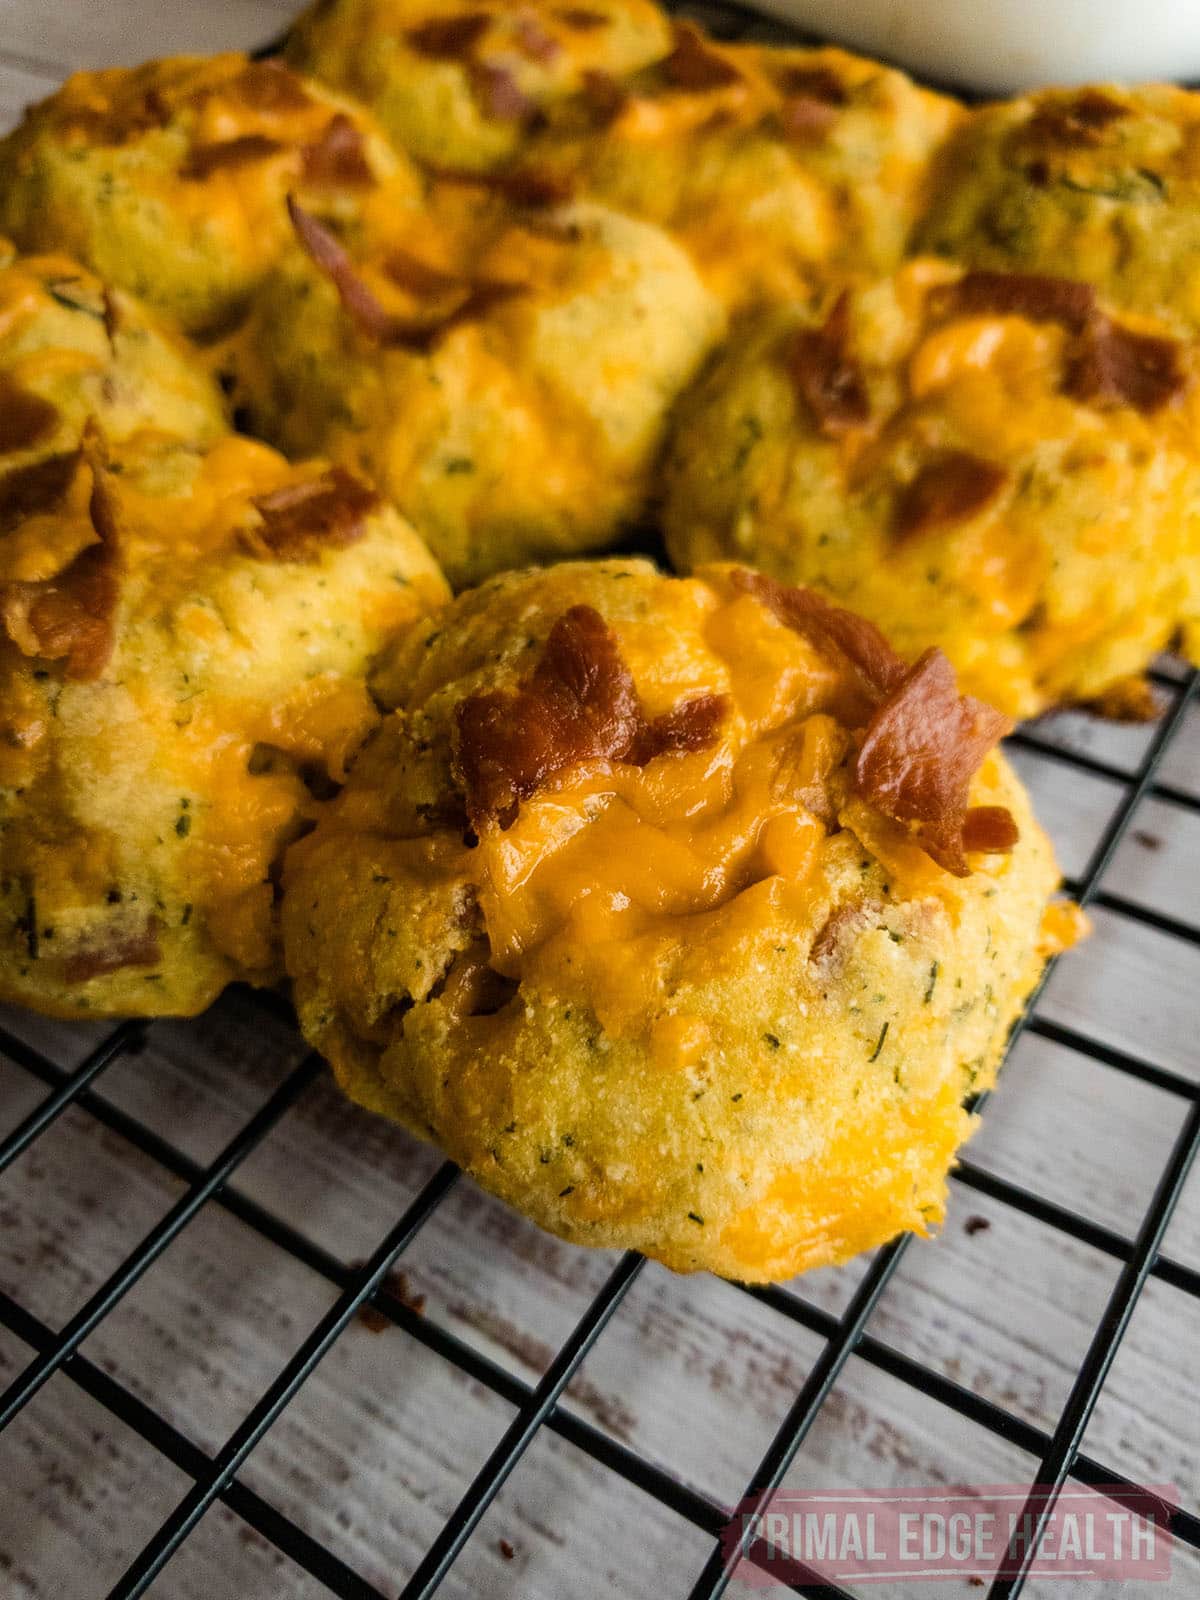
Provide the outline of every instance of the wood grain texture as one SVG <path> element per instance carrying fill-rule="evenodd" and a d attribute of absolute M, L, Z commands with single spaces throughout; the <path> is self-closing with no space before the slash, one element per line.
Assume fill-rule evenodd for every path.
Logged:
<path fill-rule="evenodd" d="M 512 1405 L 398 1328 L 356 1320 L 249 1461 L 242 1480 L 387 1595 L 402 1585 L 512 1415 Z M 678 1277 L 649 1266 L 567 1393 L 567 1410 L 721 1504 L 735 1501 L 820 1351 L 820 1339 L 729 1284 Z M 871 1322 L 872 1337 L 1049 1432 L 1117 1274 L 1117 1261 L 955 1180 L 951 1214 L 941 1239 L 912 1248 Z M 207 1452 L 221 1444 L 333 1300 L 335 1285 L 211 1203 L 84 1345 L 83 1354 Z M 188 1478 L 60 1373 L 0 1438 L 0 1593 L 10 1600 L 85 1600 L 102 1595 L 188 1486 Z M 560 1437 L 543 1431 L 489 1512 L 445 1585 L 446 1595 L 542 1600 L 684 1596 L 709 1553 L 706 1537 Z M 1181 1099 L 1029 1034 L 1014 1053 L 970 1155 L 970 1162 L 1129 1237 L 1149 1199 L 1185 1110 Z M 81 1108 L 70 1112 L 0 1179 L 0 1287 L 51 1328 L 61 1327 L 182 1192 L 184 1184 Z M 462 1181 L 404 1257 L 404 1290 L 427 1318 L 525 1384 L 534 1384 L 610 1269 L 611 1260 L 560 1244 Z M 320 1079 L 234 1176 L 234 1187 L 348 1268 L 371 1251 L 437 1164 L 436 1154 L 347 1104 Z M 296 1037 L 235 993 L 198 1023 L 156 1025 L 143 1052 L 120 1060 L 99 1082 L 98 1094 L 201 1164 L 212 1159 L 300 1057 Z M 1035 1463 L 1023 1452 L 856 1357 L 837 1383 L 787 1481 L 796 1485 L 884 1487 L 1028 1480 Z M 83 7 L 0 0 L 0 126 L 73 67 L 262 42 L 280 30 L 290 0 L 109 0 Z M 1200 1512 L 1200 1410 L 1195 1381 L 1200 1305 L 1158 1281 L 1143 1296 L 1086 1439 L 1089 1452 L 1129 1476 L 1176 1483 L 1186 1504 Z M 1197 1029 L 1200 953 L 1120 915 L 1098 912 L 1095 938 L 1054 974 L 1044 1012 L 1188 1077 L 1200 1075 Z M 166 1600 L 315 1600 L 326 1591 L 223 1506 L 210 1513 L 151 1592 Z M 1195 919 L 1200 897 L 1200 815 L 1149 799 L 1106 880 L 1112 892 L 1180 919 Z M 1024 750 L 1017 758 L 1069 873 L 1081 871 L 1121 790 Z M 1066 717 L 1038 725 L 1034 737 L 1131 771 L 1150 733 Z M 13 1014 L 4 1023 L 60 1061 L 80 1061 L 103 1032 Z M 843 1311 L 864 1269 L 859 1263 L 802 1280 L 796 1292 L 832 1315 Z M 18 1123 L 44 1092 L 20 1067 L 0 1059 L 0 1133 Z M 1200 1267 L 1200 1173 L 1167 1235 L 1172 1258 Z M 1163 781 L 1200 796 L 1200 712 L 1167 760 Z M 1200 1593 L 1200 1557 L 1183 1551 L 1157 1596 L 1179 1600 Z M 0 1329 L 0 1385 L 12 1380 L 32 1352 Z M 1117 1600 L 1115 1586 L 1091 1584 L 1071 1593 Z M 1060 1600 L 1061 1588 L 1032 1583 L 1032 1600 Z"/>

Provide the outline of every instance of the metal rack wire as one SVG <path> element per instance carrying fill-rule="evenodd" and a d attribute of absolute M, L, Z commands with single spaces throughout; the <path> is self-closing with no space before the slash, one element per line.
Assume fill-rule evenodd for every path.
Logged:
<path fill-rule="evenodd" d="M 644 1265 L 632 1254 L 622 1258 L 538 1383 L 531 1387 L 404 1303 L 385 1283 L 391 1268 L 447 1195 L 459 1174 L 449 1162 L 439 1168 L 361 1268 L 351 1271 L 282 1219 L 247 1199 L 230 1183 L 238 1168 L 313 1081 L 321 1066 L 314 1056 L 301 1061 L 214 1160 L 203 1166 L 98 1093 L 104 1071 L 144 1041 L 146 1024 L 121 1024 L 72 1072 L 0 1029 L 0 1051 L 50 1089 L 46 1097 L 0 1144 L 0 1173 L 48 1130 L 69 1107 L 80 1107 L 188 1185 L 182 1196 L 59 1332 L 54 1332 L 7 1294 L 0 1293 L 0 1323 L 33 1348 L 34 1357 L 0 1397 L 2 1431 L 54 1373 L 62 1372 L 194 1480 L 191 1489 L 109 1592 L 109 1600 L 130 1600 L 144 1593 L 214 1501 L 220 1500 L 330 1590 L 346 1600 L 381 1600 L 381 1592 L 237 1479 L 243 1462 L 365 1303 L 514 1406 L 517 1413 L 403 1589 L 404 1600 L 432 1595 L 540 1428 L 552 1430 L 714 1539 L 713 1554 L 692 1589 L 694 1600 L 723 1594 L 737 1560 L 717 1543 L 729 1511 L 558 1404 L 561 1397 Z M 1025 1028 L 1096 1062 L 1166 1090 L 1188 1103 L 1186 1118 L 1136 1232 L 1127 1237 L 964 1160 L 957 1179 L 1124 1263 L 1052 1434 L 884 1344 L 870 1333 L 871 1315 L 908 1246 L 904 1238 L 878 1251 L 845 1312 L 837 1318 L 789 1288 L 743 1288 L 745 1292 L 824 1339 L 822 1351 L 747 1486 L 760 1504 L 781 1482 L 849 1358 L 854 1354 L 1037 1458 L 1036 1484 L 1057 1490 L 1069 1479 L 1114 1491 L 1139 1488 L 1124 1473 L 1082 1452 L 1083 1435 L 1143 1285 L 1152 1276 L 1200 1299 L 1200 1271 L 1161 1253 L 1162 1238 L 1200 1144 L 1200 1084 L 1038 1014 L 1037 996 L 1014 1033 Z M 207 1455 L 125 1387 L 81 1355 L 79 1346 L 207 1204 L 219 1205 L 339 1288 L 338 1298 L 218 1452 Z M 1080 901 L 1151 921 L 1170 935 L 1200 945 L 1200 929 L 1159 917 L 1105 891 L 1104 876 L 1143 799 L 1152 796 L 1200 813 L 1200 799 L 1158 780 L 1163 760 L 1200 695 L 1200 675 L 1158 679 L 1171 704 L 1133 774 L 1045 743 L 1035 731 L 1016 734 L 1016 742 L 1120 785 L 1105 831 L 1072 889 Z M 798 1594 L 836 1596 L 845 1592 L 799 1565 L 788 1576 Z M 1200 1549 L 1200 1516 L 1180 1508 L 1170 1522 L 1174 1537 Z M 1013 1600 L 1023 1587 L 1024 1571 L 993 1581 L 992 1600 Z M 751 1562 L 765 1557 L 750 1533 L 740 1554 Z M 1030 1511 L 1044 1519 L 1049 1507 L 1031 1502 Z"/>
<path fill-rule="evenodd" d="M 0 1397 L 0 1430 L 6 1428 L 54 1374 L 61 1373 L 191 1479 L 193 1485 L 108 1592 L 108 1600 L 131 1600 L 147 1591 L 211 1506 L 218 1500 L 329 1591 L 345 1600 L 384 1600 L 383 1593 L 239 1478 L 243 1463 L 365 1305 L 515 1408 L 515 1415 L 401 1592 L 403 1600 L 433 1595 L 499 1491 L 541 1429 L 549 1430 L 712 1539 L 712 1553 L 691 1591 L 693 1600 L 713 1600 L 725 1591 L 738 1560 L 766 1560 L 751 1522 L 738 1549 L 726 1554 L 719 1540 L 730 1511 L 559 1403 L 645 1264 L 634 1254 L 623 1256 L 536 1384 L 526 1382 L 406 1303 L 388 1284 L 392 1268 L 451 1191 L 459 1173 L 449 1162 L 438 1168 L 361 1268 L 349 1268 L 285 1219 L 248 1198 L 232 1183 L 239 1168 L 322 1071 L 317 1057 L 302 1059 L 214 1160 L 204 1166 L 100 1092 L 101 1077 L 125 1055 L 143 1047 L 150 1024 L 119 1025 L 73 1071 L 1 1028 L 0 1053 L 47 1088 L 45 1099 L 0 1143 L 0 1174 L 47 1132 L 69 1108 L 78 1108 L 186 1186 L 180 1198 L 58 1332 L 0 1290 L 0 1324 L 33 1350 L 33 1357 Z M 1084 1433 L 1140 1294 L 1151 1277 L 1200 1300 L 1200 1270 L 1162 1253 L 1164 1234 L 1200 1144 L 1200 1083 L 1039 1013 L 1040 989 L 1013 1034 L 1027 1030 L 1077 1055 L 1167 1092 L 1187 1107 L 1185 1119 L 1137 1229 L 1127 1236 L 964 1159 L 956 1170 L 957 1181 L 1121 1262 L 1120 1271 L 1053 1431 L 1047 1431 L 882 1341 L 871 1330 L 873 1312 L 909 1246 L 906 1237 L 878 1251 L 840 1317 L 791 1288 L 741 1286 L 743 1292 L 823 1341 L 819 1355 L 746 1486 L 758 1507 L 782 1481 L 852 1355 L 971 1422 L 1016 1445 L 1039 1463 L 1033 1481 L 1057 1491 L 1070 1479 L 1116 1496 L 1141 1490 L 1119 1467 L 1082 1451 Z M 80 1346 L 207 1206 L 218 1206 L 337 1289 L 337 1298 L 222 1446 L 210 1455 L 131 1390 L 81 1353 Z M 1106 888 L 1106 873 L 1142 802 L 1148 798 L 1200 815 L 1200 797 L 1161 780 L 1162 763 L 1200 697 L 1200 676 L 1154 675 L 1168 708 L 1134 771 L 1049 742 L 1035 728 L 1020 731 L 1012 743 L 1115 786 L 1116 799 L 1101 837 L 1071 888 L 1077 899 L 1199 947 L 1200 928 L 1140 905 Z M 842 1596 L 819 1571 L 796 1564 L 786 1575 L 789 1588 L 801 1595 Z M 1173 1537 L 1200 1550 L 1200 1516 L 1179 1508 L 1169 1523 Z M 992 1582 L 991 1600 L 1015 1600 L 1029 1574 L 1026 1568 Z M 1030 1500 L 1028 1507 L 1040 1527 L 1050 1503 Z"/>

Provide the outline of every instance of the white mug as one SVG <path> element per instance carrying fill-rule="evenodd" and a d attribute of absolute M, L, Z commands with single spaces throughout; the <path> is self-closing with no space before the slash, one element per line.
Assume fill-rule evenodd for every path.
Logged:
<path fill-rule="evenodd" d="M 913 70 L 921 77 L 986 92 L 1007 94 L 1044 85 L 1095 82 L 1187 81 L 1200 78 L 1200 0 L 752 0 L 756 6 L 835 42 L 870 52 Z"/>

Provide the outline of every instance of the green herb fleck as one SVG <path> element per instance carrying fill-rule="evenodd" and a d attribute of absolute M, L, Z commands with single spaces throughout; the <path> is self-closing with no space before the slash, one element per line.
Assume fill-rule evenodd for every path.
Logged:
<path fill-rule="evenodd" d="M 691 1220 L 699 1226 L 704 1227 L 704 1219 L 699 1215 L 694 1212 L 689 1211 L 687 1214 L 689 1220 Z"/>
<path fill-rule="evenodd" d="M 875 1048 L 869 1059 L 870 1063 L 876 1062 L 882 1050 L 889 1030 L 890 1022 L 885 1021 L 880 1032 Z"/>
<path fill-rule="evenodd" d="M 936 960 L 931 964 L 927 986 L 922 1000 L 925 1005 L 930 1004 L 936 987 L 940 971 L 940 962 Z"/>

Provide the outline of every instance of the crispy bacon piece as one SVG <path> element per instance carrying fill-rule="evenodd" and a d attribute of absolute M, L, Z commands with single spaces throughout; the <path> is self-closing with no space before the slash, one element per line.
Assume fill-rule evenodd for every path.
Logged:
<path fill-rule="evenodd" d="M 470 287 L 459 278 L 427 263 L 407 251 L 397 248 L 387 258 L 384 271 L 396 285 L 417 298 L 427 299 L 451 298 L 456 306 Z"/>
<path fill-rule="evenodd" d="M 81 466 L 86 465 L 93 478 L 88 510 L 98 541 L 84 548 L 54 577 L 37 581 L 16 581 L 0 586 L 0 614 L 6 632 L 24 655 L 47 661 L 63 661 L 66 678 L 82 682 L 98 677 L 109 660 L 115 641 L 114 618 L 119 596 L 120 563 L 115 508 L 96 436 L 89 430 L 80 451 L 50 462 L 8 476 L 25 480 L 14 490 L 10 484 L 6 513 L 15 518 L 51 508 L 61 500 Z"/>
<path fill-rule="evenodd" d="M 570 7 L 556 10 L 553 14 L 568 27 L 581 32 L 593 31 L 610 24 L 610 18 L 602 13 L 580 7 Z"/>
<path fill-rule="evenodd" d="M 868 693 L 877 699 L 899 685 L 907 670 L 904 662 L 874 625 L 854 612 L 835 607 L 813 590 L 787 585 L 764 575 L 741 567 L 731 574 L 732 587 L 755 597 L 783 623 L 810 640 L 820 650 L 834 653 L 836 659 L 849 661 Z"/>
<path fill-rule="evenodd" d="M 674 29 L 674 48 L 662 63 L 662 69 L 668 81 L 673 87 L 690 92 L 701 92 L 726 87 L 741 81 L 741 73 L 711 46 L 710 42 L 699 28 L 688 22 L 678 22 Z"/>
<path fill-rule="evenodd" d="M 1130 406 L 1146 415 L 1158 411 L 1182 392 L 1186 383 L 1179 344 L 1173 339 L 1134 332 L 1100 312 L 1090 318 L 1068 358 L 1063 383 L 1064 392 L 1082 401 L 1099 406 Z"/>
<path fill-rule="evenodd" d="M 497 122 L 523 122 L 530 118 L 537 109 L 535 103 L 523 91 L 513 73 L 505 67 L 472 61 L 467 68 L 473 94 L 486 115 Z"/>
<path fill-rule="evenodd" d="M 1072 333 L 1080 333 L 1095 312 L 1096 294 L 1092 286 L 1077 281 L 1042 275 L 980 270 L 965 273 L 957 282 L 936 286 L 927 297 L 927 310 L 938 320 L 991 314 L 1021 316 L 1033 321 L 1058 323 Z"/>
<path fill-rule="evenodd" d="M 430 59 L 448 61 L 459 61 L 467 59 L 488 28 L 491 20 L 486 12 L 474 12 L 443 18 L 434 18 L 406 32 L 405 39 L 415 52 Z"/>
<path fill-rule="evenodd" d="M 724 696 L 707 694 L 685 701 L 642 726 L 627 759 L 637 766 L 644 766 L 661 755 L 673 752 L 686 752 L 707 748 L 715 742 L 721 724 L 728 710 L 728 702 Z"/>
<path fill-rule="evenodd" d="M 962 451 L 949 451 L 936 456 L 922 467 L 913 480 L 898 495 L 893 511 L 892 531 L 897 540 L 903 541 L 932 530 L 972 519 L 994 501 L 1008 482 L 1008 471 L 998 464 Z"/>
<path fill-rule="evenodd" d="M 832 107 L 843 107 L 849 102 L 849 94 L 845 85 L 833 70 L 825 66 L 789 64 L 776 74 L 776 81 L 785 96 L 796 96 Z"/>
<path fill-rule="evenodd" d="M 365 519 L 382 503 L 375 490 L 340 466 L 334 466 L 317 477 L 286 485 L 253 501 L 261 517 L 261 525 L 247 533 L 247 544 L 257 554 L 284 561 L 313 560 L 323 548 L 348 546 L 363 536 Z"/>
<path fill-rule="evenodd" d="M 81 944 L 67 957 L 64 968 L 64 979 L 69 983 L 85 983 L 91 979 L 131 967 L 153 966 L 162 958 L 158 936 L 159 923 L 152 915 L 140 929 L 108 930 Z"/>
<path fill-rule="evenodd" d="M 144 134 L 166 127 L 171 119 L 171 109 L 156 89 L 150 89 L 134 103 L 117 108 L 110 104 L 81 107 L 69 113 L 64 120 L 64 128 L 76 130 L 93 145 L 112 147 L 123 146 Z"/>
<path fill-rule="evenodd" d="M 395 251 L 384 266 L 390 277 L 415 295 L 437 291 L 435 304 L 412 316 L 389 313 L 366 283 L 362 281 L 348 253 L 334 235 L 290 196 L 286 204 L 299 241 L 316 266 L 330 278 L 348 315 L 365 335 L 384 346 L 427 352 L 441 336 L 460 323 L 485 314 L 492 306 L 522 291 L 522 286 L 484 279 L 474 283 L 455 280 L 404 252 Z M 426 288 L 415 288 L 418 275 Z"/>
<path fill-rule="evenodd" d="M 829 971 L 844 959 L 845 947 L 853 936 L 859 935 L 869 927 L 882 925 L 884 907 L 880 900 L 845 901 L 832 911 L 816 934 L 811 947 L 808 959 L 814 966 Z"/>
<path fill-rule="evenodd" d="M 264 60 L 249 63 L 229 85 L 225 93 L 228 98 L 235 99 L 248 109 L 268 113 L 286 113 L 302 111 L 314 103 L 300 78 L 278 60 Z"/>
<path fill-rule="evenodd" d="M 860 796 L 884 815 L 914 829 L 916 841 L 935 862 L 958 877 L 969 875 L 966 854 L 968 848 L 1010 849 L 1017 833 L 1010 817 L 1005 825 L 997 814 L 1002 808 L 979 808 L 968 832 L 969 786 L 988 752 L 1011 727 L 1010 719 L 981 702 L 959 694 L 952 666 L 939 649 L 926 651 L 877 709 L 867 726 L 855 765 L 854 778 Z"/>
<path fill-rule="evenodd" d="M 532 14 L 523 11 L 513 23 L 513 36 L 517 49 L 529 59 L 542 64 L 548 64 L 557 59 L 562 52 L 560 43 L 544 30 Z"/>
<path fill-rule="evenodd" d="M 286 148 L 281 142 L 261 134 L 249 134 L 222 141 L 194 146 L 179 169 L 179 177 L 189 181 L 203 181 L 219 170 L 235 169 L 260 163 L 278 154 Z"/>
<path fill-rule="evenodd" d="M 801 330 L 792 338 L 787 354 L 788 371 L 798 392 L 810 411 L 818 429 L 825 437 L 836 438 L 866 424 L 870 417 L 870 402 L 861 368 L 848 348 L 850 299 L 848 290 L 842 292 L 822 327 Z"/>
<path fill-rule="evenodd" d="M 829 67 L 789 65 L 777 74 L 776 80 L 784 96 L 780 119 L 784 137 L 804 143 L 824 137 L 836 121 L 839 111 L 848 104 L 849 94 L 844 84 Z"/>
<path fill-rule="evenodd" d="M 507 172 L 478 172 L 446 167 L 429 167 L 430 174 L 441 182 L 480 188 L 501 195 L 513 205 L 533 209 L 544 209 L 565 203 L 573 197 L 573 184 L 568 176 L 531 168 Z"/>
<path fill-rule="evenodd" d="M 23 388 L 6 375 L 0 375 L 0 453 L 23 451 L 37 446 L 53 435 L 58 425 L 59 415 L 55 406 L 41 397 Z"/>
<path fill-rule="evenodd" d="M 0 480 L 0 533 L 8 531 L 28 517 L 52 510 L 60 504 L 75 477 L 81 456 L 77 450 L 68 453 L 52 456 L 6 473 Z"/>
<path fill-rule="evenodd" d="M 631 674 L 620 655 L 617 640 L 601 616 L 590 606 L 573 606 L 554 624 L 534 673 L 515 690 L 472 695 L 460 703 L 457 713 L 458 741 L 454 770 L 464 790 L 469 818 L 476 827 L 495 820 L 503 830 L 515 821 L 520 805 L 559 773 L 592 759 L 644 765 L 664 753 L 702 748 L 712 743 L 728 706 L 724 697 L 705 695 L 684 703 L 650 723 L 645 719 Z"/>
<path fill-rule="evenodd" d="M 590 69 L 583 73 L 581 94 L 597 126 L 603 127 L 616 120 L 628 102 L 628 93 L 619 79 L 599 69 Z"/>
<path fill-rule="evenodd" d="M 1104 133 L 1111 124 L 1130 115 L 1129 109 L 1100 90 L 1088 87 L 1069 100 L 1058 100 L 1047 103 L 1038 108 L 1023 129 L 1025 137 L 1038 143 L 1070 148 L 1094 147 L 1102 142 Z"/>
<path fill-rule="evenodd" d="M 394 328 L 394 321 L 368 287 L 358 276 L 349 254 L 331 232 L 306 211 L 289 194 L 287 204 L 292 225 L 302 246 L 317 267 L 328 276 L 336 289 L 344 309 L 363 333 L 381 342 L 388 343 Z"/>
<path fill-rule="evenodd" d="M 374 184 L 375 176 L 368 161 L 361 130 L 347 114 L 339 112 L 328 123 L 317 140 L 304 149 L 302 175 L 306 183 L 322 186 L 368 187 Z"/>
<path fill-rule="evenodd" d="M 1008 809 L 1000 806 L 976 806 L 968 809 L 964 819 L 962 839 L 964 849 L 970 852 L 1000 853 L 1010 851 L 1019 840 L 1019 831 L 1016 823 Z"/>
<path fill-rule="evenodd" d="M 837 108 L 825 101 L 803 95 L 791 95 L 786 98 L 779 114 L 779 124 L 785 138 L 800 143 L 807 143 L 823 138 L 837 120 Z"/>

